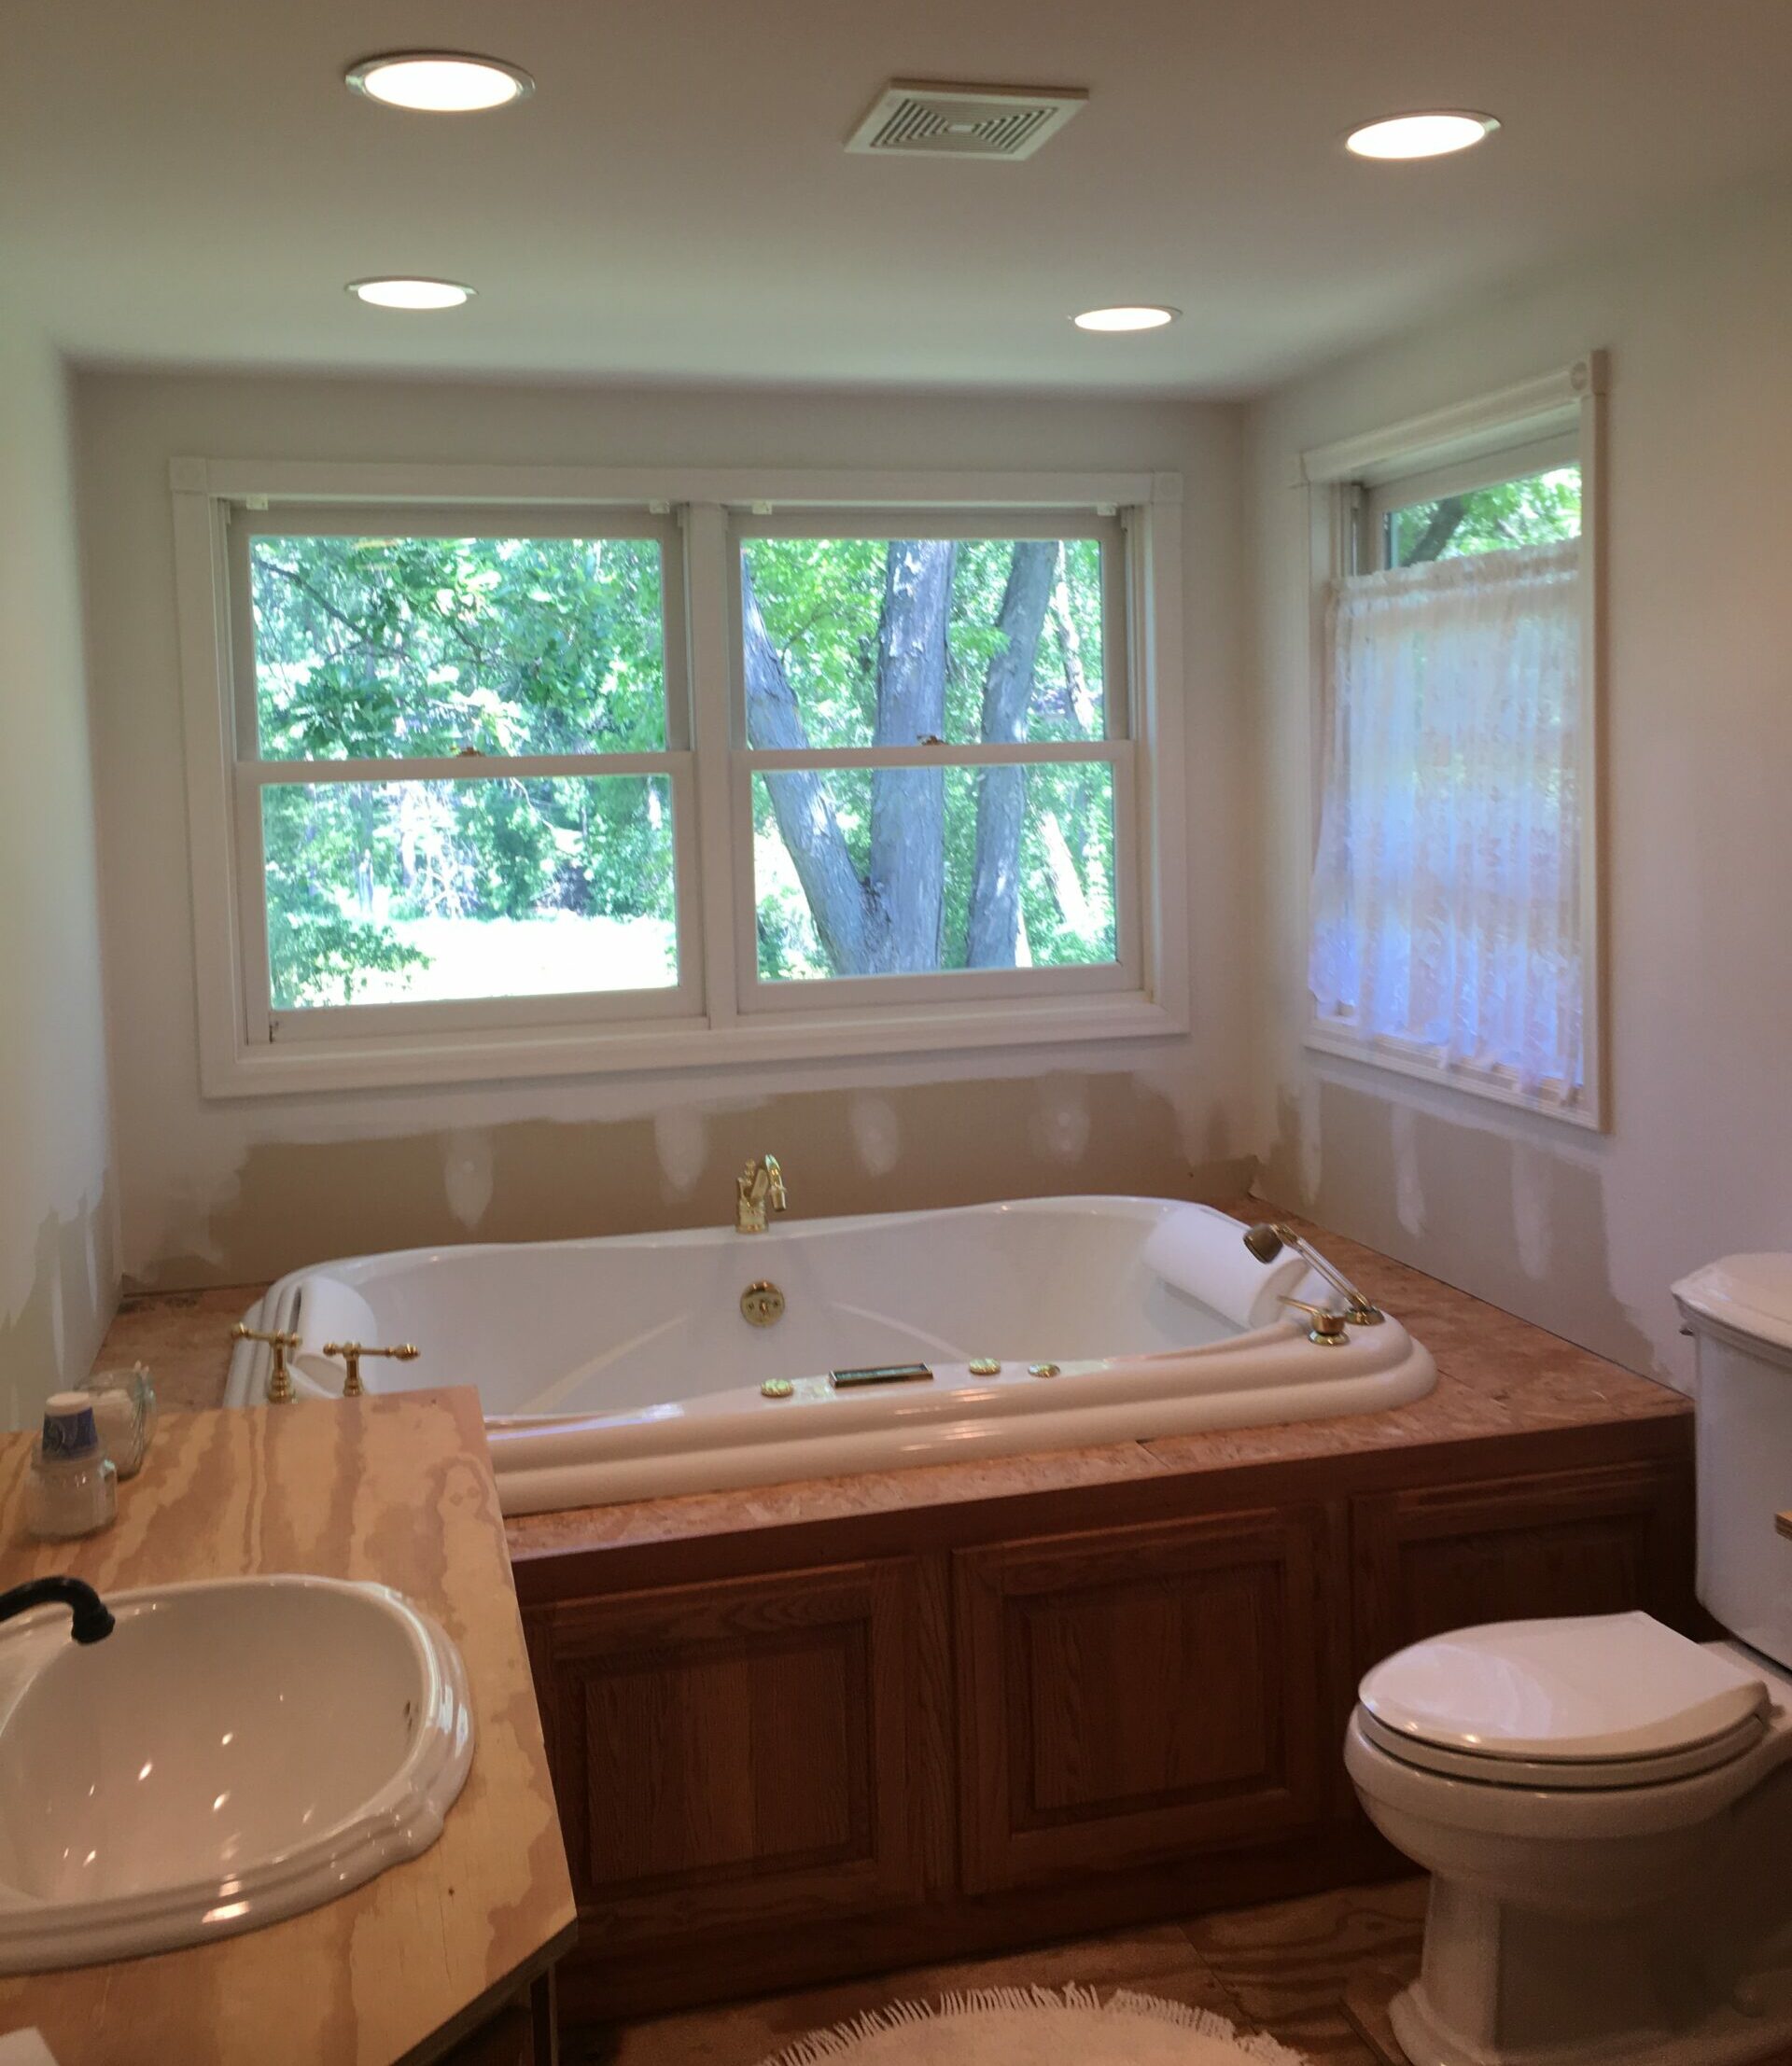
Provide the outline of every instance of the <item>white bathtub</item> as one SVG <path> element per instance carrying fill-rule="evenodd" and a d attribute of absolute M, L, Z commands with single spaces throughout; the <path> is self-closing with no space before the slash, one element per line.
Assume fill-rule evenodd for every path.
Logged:
<path fill-rule="evenodd" d="M 483 1400 L 504 1511 L 515 1514 L 761 1483 L 1380 1410 L 1423 1396 L 1436 1381 L 1431 1358 L 1393 1316 L 1335 1346 L 1310 1343 L 1300 1314 L 1244 1327 L 1169 1279 L 1199 1285 L 1246 1320 L 1278 1311 L 1276 1291 L 1321 1299 L 1325 1290 L 1288 1257 L 1267 1271 L 1244 1254 L 1239 1222 L 1210 1208 L 1155 1199 L 1090 1195 L 837 1220 L 778 1221 L 762 1236 L 709 1229 L 553 1243 L 420 1249 L 336 1262 L 282 1278 L 246 1319 L 306 1335 L 294 1385 L 302 1397 L 341 1389 L 341 1367 L 316 1353 L 328 1334 L 418 1345 L 417 1361 L 364 1364 L 369 1390 L 473 1383 Z M 243 1343 L 231 1361 L 227 1403 L 259 1403 L 266 1391 L 268 1350 Z M 842 1389 L 828 1374 L 849 1366 L 922 1363 L 929 1377 Z M 764 1279 L 783 1291 L 784 1317 L 766 1328 L 743 1318 L 741 1293 Z M 790 1396 L 765 1397 L 763 1383 L 792 1380 Z M 999 1375 L 972 1375 L 969 1363 L 997 1360 Z"/>

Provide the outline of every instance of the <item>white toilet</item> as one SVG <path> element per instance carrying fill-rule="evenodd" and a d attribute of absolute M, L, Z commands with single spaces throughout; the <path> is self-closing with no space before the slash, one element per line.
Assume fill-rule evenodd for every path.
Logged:
<path fill-rule="evenodd" d="M 1415 2066 L 1718 2066 L 1763 2059 L 1792 2044 L 1792 1543 L 1776 1535 L 1775 1514 L 1792 1507 L 1792 1255 L 1751 1255 L 1715 1263 L 1675 1285 L 1673 1293 L 1697 1340 L 1698 1595 L 1732 1640 L 1699 1645 L 1641 1613 L 1489 1625 L 1437 1637 L 1392 1656 L 1366 1674 L 1346 1737 L 1346 1764 L 1367 1813 L 1388 1839 L 1433 1874 L 1421 1977 L 1392 2004 L 1393 2030 Z"/>

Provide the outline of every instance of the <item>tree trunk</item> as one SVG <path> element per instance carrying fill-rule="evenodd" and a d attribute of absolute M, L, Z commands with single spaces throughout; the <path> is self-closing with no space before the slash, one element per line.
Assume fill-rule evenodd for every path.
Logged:
<path fill-rule="evenodd" d="M 977 790 L 974 867 L 967 924 L 966 966 L 974 968 L 1015 966 L 1020 927 L 1019 859 L 1025 811 L 1027 771 L 1023 766 L 990 766 L 981 770 Z M 984 690 L 981 734 L 986 743 L 1015 743 L 1025 739 L 1038 645 L 1058 564 L 1058 541 L 1024 540 L 1016 542 L 998 621 L 1005 643 L 989 663 Z"/>
<path fill-rule="evenodd" d="M 836 976 L 869 973 L 873 925 L 866 887 L 854 865 L 820 773 L 781 770 L 764 775 L 776 821 L 802 886 L 820 943 Z M 805 750 L 810 744 L 798 703 L 764 627 L 749 568 L 742 559 L 743 644 L 749 742 L 767 749 Z"/>
<path fill-rule="evenodd" d="M 944 772 L 937 769 L 877 769 L 871 780 L 870 883 L 879 916 L 870 963 L 876 972 L 928 972 L 940 968 L 944 900 Z M 887 550 L 886 580 L 879 627 L 874 743 L 880 746 L 912 745 L 942 733 L 945 722 L 947 640 L 956 547 L 946 540 L 891 540 Z"/>

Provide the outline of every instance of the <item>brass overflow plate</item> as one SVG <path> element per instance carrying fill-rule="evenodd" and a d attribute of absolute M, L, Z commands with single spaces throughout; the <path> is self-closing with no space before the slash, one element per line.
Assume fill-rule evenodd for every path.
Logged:
<path fill-rule="evenodd" d="M 739 1308 L 747 1322 L 757 1327 L 769 1327 L 781 1319 L 786 1308 L 785 1296 L 776 1285 L 766 1280 L 756 1280 L 742 1292 L 739 1301 Z"/>

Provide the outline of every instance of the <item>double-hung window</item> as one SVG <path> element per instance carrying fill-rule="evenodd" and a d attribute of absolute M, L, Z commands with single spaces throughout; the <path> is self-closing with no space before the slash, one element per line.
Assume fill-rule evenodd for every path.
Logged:
<path fill-rule="evenodd" d="M 734 524 L 736 877 L 753 885 L 736 910 L 749 1009 L 835 1008 L 844 998 L 1037 996 L 1139 986 L 1122 528 L 1113 517 L 930 515 L 925 537 L 895 515 L 844 517 L 811 511 L 739 520 Z"/>
<path fill-rule="evenodd" d="M 1309 1045 L 1590 1124 L 1599 1124 L 1596 739 L 1597 702 L 1597 381 L 1589 366 L 1483 404 L 1306 457 L 1309 477 L 1323 493 L 1316 608 L 1320 698 L 1319 808 L 1309 900 Z"/>
<path fill-rule="evenodd" d="M 996 501 L 936 478 L 927 497 L 853 498 L 839 477 L 802 477 L 816 496 L 756 494 L 776 477 L 605 476 L 531 468 L 528 494 L 501 495 L 483 469 L 283 468 L 194 461 L 174 467 L 203 1081 L 214 1095 L 1159 1034 L 1185 1023 L 1180 815 L 1179 541 L 1173 477 L 1004 477 Z M 1015 491 L 1030 479 L 1057 493 L 1034 503 Z"/>
<path fill-rule="evenodd" d="M 688 922 L 680 925 L 679 837 L 693 811 L 677 529 L 644 510 L 579 517 L 528 510 L 427 511 L 273 507 L 239 514 L 230 527 L 238 693 L 234 781 L 245 1031 L 271 1041 L 492 1025 L 520 1004 L 539 1023 L 659 1015 L 686 1004 L 697 987 Z"/>

